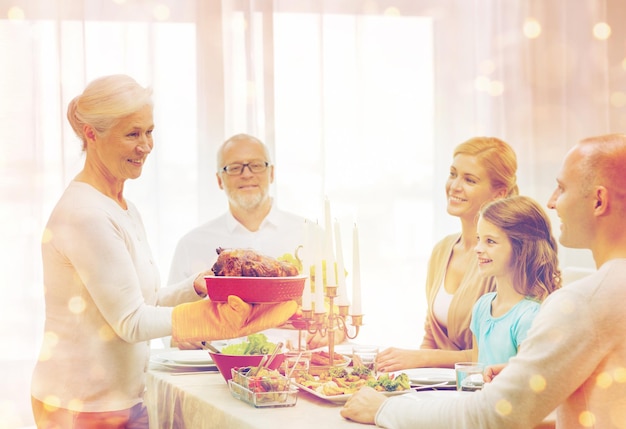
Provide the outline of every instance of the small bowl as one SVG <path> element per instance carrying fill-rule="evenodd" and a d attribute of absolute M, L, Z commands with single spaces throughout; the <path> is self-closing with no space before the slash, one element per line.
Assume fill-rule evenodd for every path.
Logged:
<path fill-rule="evenodd" d="M 231 369 L 235 368 L 250 367 L 258 366 L 264 355 L 236 355 L 220 354 L 208 352 L 227 383 L 232 377 Z M 284 353 L 277 353 L 274 359 L 268 368 L 271 369 L 278 369 L 283 361 L 285 357 Z"/>
<path fill-rule="evenodd" d="M 204 276 L 209 298 L 215 302 L 226 302 L 229 295 L 234 295 L 239 297 L 244 301 L 250 303 L 274 303 L 301 299 L 304 288 L 306 276 L 301 275 L 289 277 L 241 277 L 219 276 Z"/>

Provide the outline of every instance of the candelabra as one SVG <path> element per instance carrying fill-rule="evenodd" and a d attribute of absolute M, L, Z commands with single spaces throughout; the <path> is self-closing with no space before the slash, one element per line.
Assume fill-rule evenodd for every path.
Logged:
<path fill-rule="evenodd" d="M 335 331 L 341 330 L 347 339 L 353 339 L 358 336 L 359 330 L 362 325 L 363 315 L 348 315 L 349 305 L 338 305 L 338 312 L 335 313 L 334 299 L 337 297 L 337 286 L 326 286 L 325 291 L 325 295 L 329 300 L 329 309 L 327 312 L 323 309 L 309 310 L 302 310 L 303 316 L 301 320 L 304 324 L 300 328 L 311 334 L 315 334 L 319 333 L 322 337 L 328 337 L 329 358 L 331 367 L 334 361 Z M 353 336 L 350 333 L 350 326 L 355 328 Z M 301 338 L 299 334 L 299 348 L 302 349 Z M 351 324 L 346 323 L 349 316 Z"/>

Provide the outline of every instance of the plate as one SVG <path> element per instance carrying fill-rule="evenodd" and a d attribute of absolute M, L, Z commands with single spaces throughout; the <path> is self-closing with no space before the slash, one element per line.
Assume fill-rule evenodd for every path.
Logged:
<path fill-rule="evenodd" d="M 173 369 L 202 368 L 206 368 L 217 369 L 207 350 L 169 350 L 167 351 L 158 352 L 152 355 L 150 360 L 154 363 Z"/>
<path fill-rule="evenodd" d="M 300 274 L 299 276 L 283 277 L 243 277 L 221 276 L 206 276 L 204 277 L 207 288 L 207 294 L 212 301 L 221 302 L 226 302 L 229 295 L 234 295 L 239 297 L 244 301 L 250 303 L 273 303 L 301 299 L 306 277 Z"/>
<path fill-rule="evenodd" d="M 412 384 L 419 385 L 428 385 L 446 382 L 451 385 L 456 385 L 455 370 L 446 368 L 414 368 L 401 371 L 407 373 Z"/>
<path fill-rule="evenodd" d="M 318 365 L 311 363 L 309 369 L 309 373 L 312 375 L 319 375 L 324 372 L 329 370 L 332 367 L 347 367 L 351 362 L 351 357 L 347 356 L 335 352 L 335 356 L 342 356 L 342 363 L 337 363 L 333 365 Z M 320 349 L 316 349 L 311 351 L 313 352 L 320 351 Z"/>
<path fill-rule="evenodd" d="M 325 395 L 305 386 L 298 383 L 294 383 L 298 388 L 311 394 L 317 397 L 334 403 L 341 404 L 345 403 L 353 394 L 332 395 L 332 396 Z M 387 396 L 395 396 L 404 394 L 411 393 L 411 390 L 405 390 L 403 391 L 381 392 Z"/>

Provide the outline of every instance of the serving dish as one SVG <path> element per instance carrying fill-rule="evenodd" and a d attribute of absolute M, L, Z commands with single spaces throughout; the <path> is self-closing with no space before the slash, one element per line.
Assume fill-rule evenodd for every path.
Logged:
<path fill-rule="evenodd" d="M 297 398 L 298 389 L 293 386 L 289 385 L 288 390 L 272 392 L 254 392 L 235 382 L 232 380 L 228 380 L 229 388 L 232 396 L 257 408 L 270 408 L 295 406 Z"/>
<path fill-rule="evenodd" d="M 260 354 L 250 355 L 230 355 L 222 353 L 218 354 L 209 351 L 209 353 L 227 383 L 232 377 L 232 371 L 234 368 L 253 367 L 257 367 L 265 355 L 267 359 L 269 355 Z M 285 356 L 283 352 L 280 352 L 275 355 L 274 359 L 268 367 L 270 369 L 278 369 L 284 360 Z"/>
<path fill-rule="evenodd" d="M 290 383 L 289 379 L 281 375 L 277 371 L 264 369 L 259 373 L 249 376 L 249 372 L 253 372 L 255 368 L 247 368 L 245 372 L 243 369 L 231 369 L 232 376 L 228 383 L 232 395 L 238 399 L 258 408 L 267 407 L 283 407 L 294 406 L 296 402 L 298 389 Z"/>
<path fill-rule="evenodd" d="M 221 302 L 226 302 L 229 295 L 234 295 L 249 303 L 273 303 L 301 299 L 306 277 L 305 275 L 288 277 L 241 277 L 219 276 L 206 276 L 204 277 L 207 288 L 207 294 L 212 301 Z"/>
<path fill-rule="evenodd" d="M 342 404 L 346 402 L 353 394 L 327 395 L 320 393 L 315 390 L 305 386 L 298 383 L 294 383 L 298 388 L 319 398 L 330 402 L 338 404 Z M 412 390 L 401 390 L 403 391 L 381 392 L 387 396 L 395 396 L 410 393 Z"/>

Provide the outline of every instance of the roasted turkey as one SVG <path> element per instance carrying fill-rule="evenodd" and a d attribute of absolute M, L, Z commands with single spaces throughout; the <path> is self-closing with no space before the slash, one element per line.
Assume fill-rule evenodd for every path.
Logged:
<path fill-rule="evenodd" d="M 299 274 L 297 268 L 292 264 L 288 262 L 280 261 L 274 258 L 263 255 L 249 249 L 225 249 L 219 248 L 215 250 L 218 254 L 218 258 L 212 268 L 213 273 L 218 276 L 257 277 L 280 277 L 295 276 Z"/>

